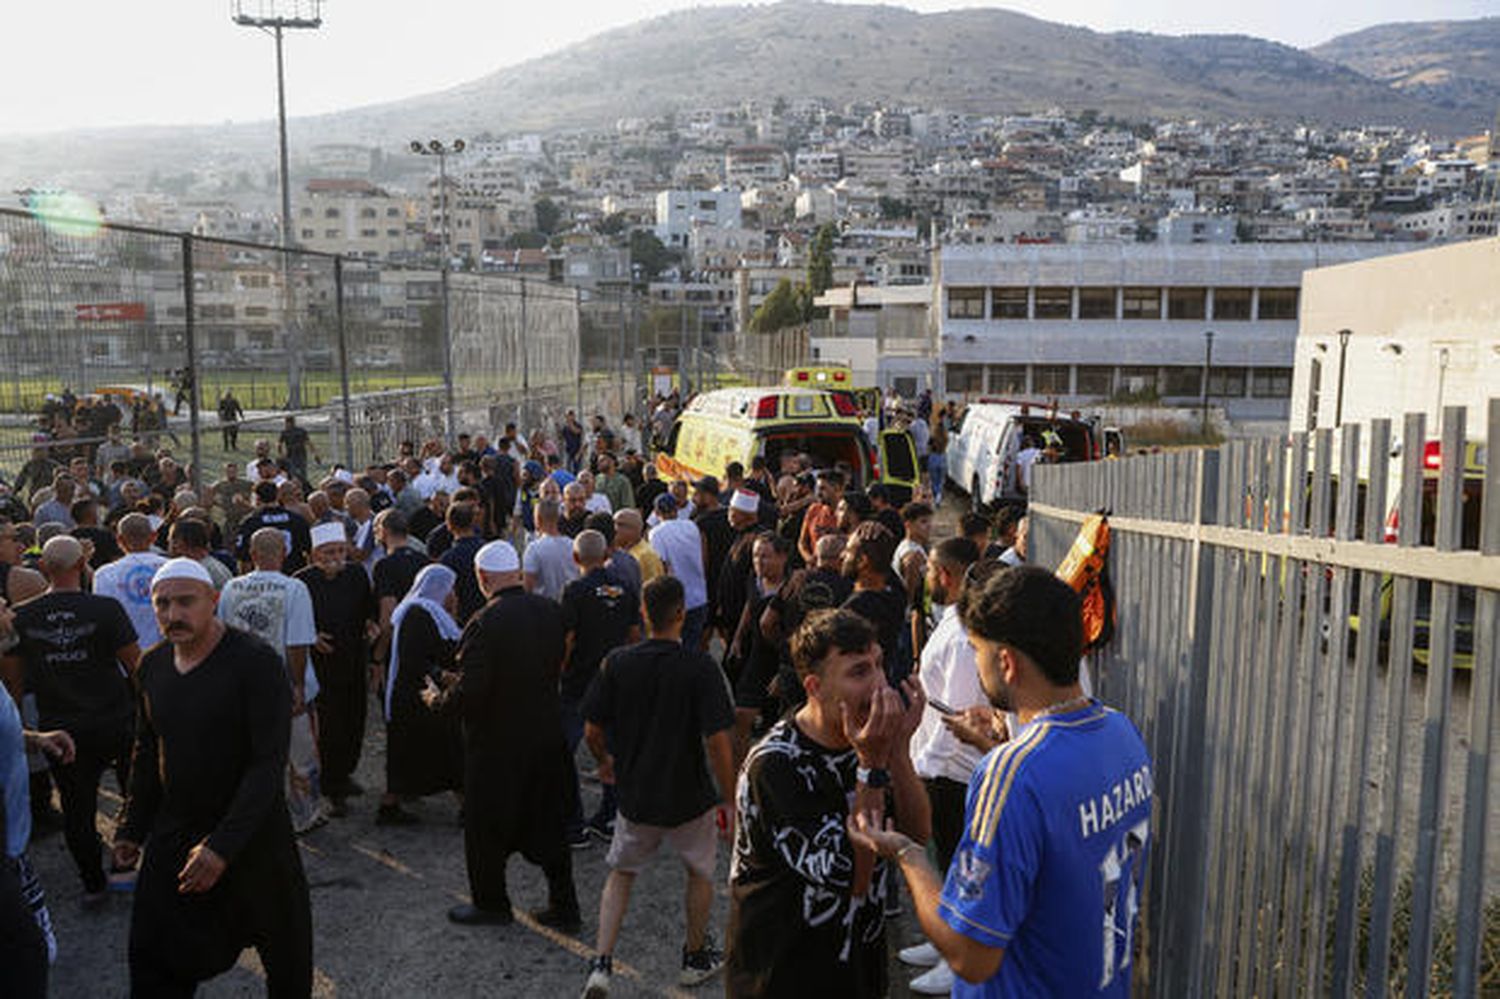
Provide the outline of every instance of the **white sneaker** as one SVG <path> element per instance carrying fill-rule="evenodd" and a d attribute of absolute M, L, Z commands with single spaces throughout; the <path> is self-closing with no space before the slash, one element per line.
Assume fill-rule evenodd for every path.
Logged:
<path fill-rule="evenodd" d="M 909 987 L 911 992 L 923 995 L 950 995 L 954 984 L 954 974 L 945 961 L 939 963 L 910 982 Z"/>
<path fill-rule="evenodd" d="M 931 942 L 924 942 L 920 944 L 903 948 L 898 954 L 899 962 L 918 967 L 931 967 L 940 963 L 941 957 L 937 949 Z"/>

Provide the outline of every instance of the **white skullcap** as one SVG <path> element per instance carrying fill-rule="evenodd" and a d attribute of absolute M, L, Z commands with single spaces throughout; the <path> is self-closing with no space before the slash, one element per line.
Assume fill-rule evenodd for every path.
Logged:
<path fill-rule="evenodd" d="M 343 543 L 347 541 L 347 534 L 342 524 L 334 522 L 318 524 L 311 528 L 311 543 L 313 548 L 332 543 Z"/>
<path fill-rule="evenodd" d="M 355 478 L 352 472 L 346 469 L 341 468 L 333 472 L 332 478 L 350 485 L 355 484 Z"/>
<path fill-rule="evenodd" d="M 492 573 L 503 573 L 519 571 L 522 565 L 513 544 L 503 540 L 496 540 L 483 545 L 475 555 L 474 565 L 477 570 Z"/>
<path fill-rule="evenodd" d="M 150 584 L 153 590 L 163 582 L 175 579 L 187 579 L 203 583 L 211 588 L 215 588 L 213 579 L 206 569 L 195 559 L 183 557 L 167 560 L 154 574 Z"/>
<path fill-rule="evenodd" d="M 746 489 L 737 489 L 731 499 L 730 504 L 730 509 L 753 515 L 758 512 L 760 497 L 756 492 Z"/>

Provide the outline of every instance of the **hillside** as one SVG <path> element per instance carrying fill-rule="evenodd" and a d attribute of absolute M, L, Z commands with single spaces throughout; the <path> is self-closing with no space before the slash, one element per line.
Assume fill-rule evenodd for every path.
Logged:
<path fill-rule="evenodd" d="M 1136 120 L 1151 116 L 1294 120 L 1333 124 L 1388 123 L 1423 128 L 1440 135 L 1472 134 L 1489 126 L 1500 100 L 1500 19 L 1387 25 L 1335 39 L 1310 52 L 1247 36 L 1102 33 L 993 8 L 921 14 L 896 7 L 789 1 L 774 5 L 700 8 L 673 13 L 612 31 L 442 92 L 289 122 L 294 150 L 316 143 L 351 141 L 395 150 L 413 134 L 466 134 L 612 125 L 618 118 L 805 96 L 838 102 L 884 102 L 988 113 L 1091 109 Z M 7 189 L 64 178 L 77 189 L 131 188 L 153 170 L 167 175 L 211 163 L 246 163 L 260 170 L 274 166 L 274 129 L 265 121 L 214 126 L 101 129 L 0 139 L 0 183 Z"/>
<path fill-rule="evenodd" d="M 414 120 L 462 130 L 605 124 L 617 118 L 755 99 L 809 95 L 837 101 L 895 101 L 977 112 L 1058 106 L 1117 114 L 1294 119 L 1346 122 L 1376 121 L 1470 132 L 1488 118 L 1461 107 L 1440 107 L 1415 94 L 1397 93 L 1359 73 L 1287 46 L 1244 36 L 1165 36 L 1135 33 L 1099 33 L 997 9 L 921 14 L 893 7 L 791 2 L 768 6 L 702 8 L 678 12 L 605 33 L 552 55 L 513 66 L 457 88 L 423 97 L 326 116 L 316 126 L 370 141 Z"/>
<path fill-rule="evenodd" d="M 1309 51 L 1320 58 L 1351 68 L 1404 94 L 1451 111 L 1473 114 L 1481 127 L 1500 110 L 1500 16 L 1466 21 L 1446 21 L 1382 25 L 1336 38 Z"/>

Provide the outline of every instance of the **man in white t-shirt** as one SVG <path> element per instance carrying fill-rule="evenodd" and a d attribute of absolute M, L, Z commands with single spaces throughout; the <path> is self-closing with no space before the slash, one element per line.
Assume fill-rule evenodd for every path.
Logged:
<path fill-rule="evenodd" d="M 129 513 L 121 519 L 117 527 L 117 540 L 125 555 L 95 571 L 93 589 L 96 595 L 111 597 L 120 603 L 135 628 L 140 647 L 146 649 L 160 641 L 161 636 L 151 602 L 151 581 L 156 571 L 167 559 L 151 549 L 155 534 L 147 517 L 139 513 Z"/>
<path fill-rule="evenodd" d="M 584 469 L 578 475 L 576 480 L 583 489 L 585 494 L 585 509 L 591 513 L 598 513 L 613 514 L 613 507 L 609 497 L 596 490 L 596 484 L 594 474 Z"/>
<path fill-rule="evenodd" d="M 706 543 L 697 525 L 692 520 L 679 518 L 678 502 L 670 492 L 655 499 L 655 513 L 662 519 L 650 530 L 649 543 L 661 560 L 667 572 L 681 581 L 684 587 L 686 615 L 682 633 L 683 647 L 695 651 L 701 648 L 708 611 L 708 600 L 705 570 L 707 562 Z"/>
<path fill-rule="evenodd" d="M 1042 457 L 1042 452 L 1034 437 L 1028 436 L 1024 439 L 1022 447 L 1016 456 L 1016 464 L 1018 483 L 1023 494 L 1029 494 L 1031 483 L 1033 466 Z"/>
<path fill-rule="evenodd" d="M 253 532 L 248 545 L 253 571 L 229 581 L 220 595 L 217 614 L 224 623 L 262 639 L 282 656 L 292 689 L 292 722 L 288 774 L 288 806 L 295 832 L 304 833 L 327 821 L 319 783 L 319 769 L 310 716 L 319 689 L 308 651 L 317 639 L 312 599 L 305 584 L 281 572 L 287 549 L 283 532 L 270 526 Z"/>

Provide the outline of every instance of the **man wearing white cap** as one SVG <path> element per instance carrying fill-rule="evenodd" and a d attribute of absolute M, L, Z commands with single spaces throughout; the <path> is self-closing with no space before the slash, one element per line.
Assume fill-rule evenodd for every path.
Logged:
<path fill-rule="evenodd" d="M 159 627 L 167 640 L 143 656 L 137 675 L 139 698 L 134 770 L 113 850 L 115 865 L 128 868 L 145 854 L 134 894 L 129 949 L 132 996 L 192 995 L 198 983 L 232 968 L 244 947 L 256 947 L 271 996 L 308 996 L 312 979 L 312 931 L 308 889 L 282 791 L 291 716 L 290 696 L 275 652 L 259 639 L 216 621 L 213 582 L 196 560 L 178 557 L 162 565 L 150 585 Z"/>
<path fill-rule="evenodd" d="M 450 909 L 449 920 L 463 925 L 504 924 L 513 921 L 506 881 L 506 861 L 515 851 L 542 868 L 548 882 L 549 904 L 532 914 L 541 924 L 573 933 L 581 922 L 573 881 L 570 849 L 563 840 L 569 765 L 562 729 L 559 685 L 565 642 L 562 612 L 556 602 L 523 589 L 521 561 L 508 541 L 492 541 L 475 555 L 475 569 L 488 602 L 467 622 L 457 655 L 458 680 L 441 691 L 431 687 L 422 697 L 431 708 L 458 713 L 464 722 L 465 850 L 472 903 Z"/>
<path fill-rule="evenodd" d="M 286 553 L 284 533 L 275 527 L 257 529 L 249 540 L 248 551 L 254 570 L 232 580 L 222 590 L 217 609 L 219 620 L 262 639 L 281 655 L 291 689 L 291 740 L 287 798 L 295 832 L 307 832 L 326 821 L 321 798 L 320 778 L 311 711 L 320 686 L 309 662 L 309 650 L 317 641 L 312 599 L 305 584 L 282 573 Z"/>
<path fill-rule="evenodd" d="M 323 790 L 332 802 L 332 814 L 338 818 L 348 813 L 343 799 L 364 792 L 352 778 L 362 749 L 368 699 L 366 673 L 369 644 L 378 632 L 376 604 L 367 574 L 359 563 L 347 561 L 346 531 L 341 523 L 331 522 L 313 526 L 311 564 L 293 576 L 306 586 L 312 602 L 316 634 L 312 655 L 313 670 L 320 689 L 317 708 L 317 744 L 320 758 Z"/>

